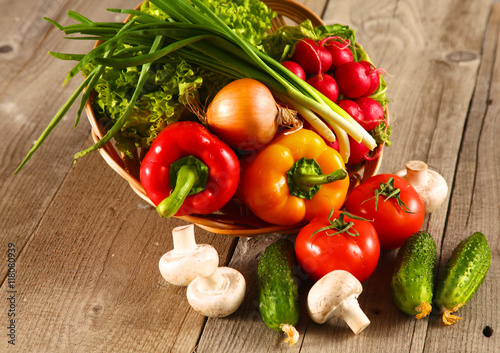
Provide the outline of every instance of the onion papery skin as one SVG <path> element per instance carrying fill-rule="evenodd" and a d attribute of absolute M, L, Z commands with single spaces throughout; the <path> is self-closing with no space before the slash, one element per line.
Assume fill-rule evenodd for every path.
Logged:
<path fill-rule="evenodd" d="M 247 78 L 232 81 L 218 92 L 209 106 L 206 113 L 206 121 L 210 129 L 222 140 L 233 148 L 246 151 L 255 150 L 260 149 L 272 141 L 278 130 L 278 120 L 279 110 L 275 100 L 269 89 L 264 85 L 258 81 Z"/>

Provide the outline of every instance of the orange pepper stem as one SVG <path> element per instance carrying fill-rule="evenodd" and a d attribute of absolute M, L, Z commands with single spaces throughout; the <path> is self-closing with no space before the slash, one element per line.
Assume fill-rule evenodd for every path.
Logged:
<path fill-rule="evenodd" d="M 287 171 L 287 180 L 290 195 L 306 199 L 311 200 L 319 190 L 321 185 L 329 183 L 346 178 L 348 174 L 346 170 L 342 168 L 335 171 L 329 174 L 323 174 L 320 165 L 313 159 L 309 159 L 304 157 L 294 163 L 294 165 Z"/>
<path fill-rule="evenodd" d="M 343 179 L 347 176 L 347 172 L 343 169 L 339 169 L 329 174 L 313 175 L 297 175 L 295 181 L 305 187 L 325 184 L 333 182 L 339 180 Z"/>

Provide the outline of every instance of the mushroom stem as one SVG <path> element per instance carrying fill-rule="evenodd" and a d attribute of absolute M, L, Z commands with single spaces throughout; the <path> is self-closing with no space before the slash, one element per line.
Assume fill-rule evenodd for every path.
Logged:
<path fill-rule="evenodd" d="M 370 321 L 360 307 L 357 299 L 353 296 L 352 296 L 344 301 L 342 303 L 335 311 L 336 316 L 345 321 L 351 329 L 356 335 L 359 333 L 370 324 Z"/>
<path fill-rule="evenodd" d="M 187 253 L 191 252 L 195 250 L 197 245 L 195 240 L 194 229 L 194 224 L 188 224 L 190 225 L 176 227 L 172 231 L 174 250 L 177 253 Z"/>
<path fill-rule="evenodd" d="M 210 276 L 206 277 L 199 277 L 199 287 L 200 291 L 209 292 L 214 294 L 214 292 L 223 293 L 227 291 L 229 284 L 229 279 L 221 271 L 215 270 Z"/>
<path fill-rule="evenodd" d="M 357 300 L 357 298 L 362 291 L 362 286 L 358 279 L 348 272 L 344 270 L 335 270 L 330 272 L 317 281 L 310 290 L 307 299 L 307 306 L 308 312 L 312 320 L 318 323 L 322 324 L 334 317 L 338 317 L 346 322 L 355 335 L 359 333 L 370 324 L 369 320 L 361 309 Z"/>
<path fill-rule="evenodd" d="M 394 173 L 406 180 L 412 185 L 419 195 L 424 205 L 426 213 L 430 213 L 437 209 L 445 200 L 448 192 L 448 187 L 444 178 L 437 172 L 428 168 L 428 166 L 425 162 L 414 160 L 406 163 L 406 169 Z"/>
<path fill-rule="evenodd" d="M 428 171 L 428 165 L 421 161 L 409 161 L 406 165 L 407 178 L 406 178 L 409 183 L 413 185 L 424 185 L 428 182 L 429 178 Z"/>
<path fill-rule="evenodd" d="M 172 230 L 174 248 L 163 255 L 159 261 L 159 269 L 164 279 L 172 284 L 182 286 L 186 286 L 198 276 L 204 277 L 209 276 L 215 271 L 218 266 L 219 261 L 218 254 L 215 248 L 208 244 L 198 244 L 195 242 L 194 225 L 190 225 L 177 227 Z"/>
<path fill-rule="evenodd" d="M 198 277 L 189 284 L 186 292 L 188 301 L 194 310 L 205 316 L 212 317 L 223 317 L 231 314 L 236 311 L 243 301 L 246 289 L 246 283 L 242 274 L 238 271 L 229 267 L 218 267 L 210 276 L 204 277 Z"/>

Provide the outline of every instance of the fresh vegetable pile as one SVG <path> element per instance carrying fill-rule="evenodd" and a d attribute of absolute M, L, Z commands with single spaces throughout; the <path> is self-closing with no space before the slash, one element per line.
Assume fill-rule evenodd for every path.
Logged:
<path fill-rule="evenodd" d="M 384 108 L 387 103 L 385 95 L 386 85 L 381 75 L 385 70 L 376 68 L 362 48 L 355 40 L 355 34 L 348 28 L 336 24 L 337 28 L 326 36 L 321 33 L 321 29 L 309 29 L 308 37 L 303 38 L 294 44 L 295 48 L 292 57 L 281 63 L 344 110 L 375 138 L 378 144 L 390 144 L 389 136 L 391 131 L 387 121 L 387 115 Z M 367 160 L 376 159 L 381 150 L 372 151 L 364 144 L 350 137 L 332 145 L 338 150 L 349 149 L 349 158 L 346 163 L 353 167 Z M 283 27 L 276 35 L 288 35 L 289 28 Z M 291 29 L 297 37 L 297 31 L 306 31 L 299 26 Z M 334 130 L 337 135 L 341 134 L 334 126 Z M 349 147 L 341 145 L 347 143 Z"/>
<path fill-rule="evenodd" d="M 98 40 L 100 44 L 86 54 L 51 53 L 57 58 L 77 61 L 65 81 L 82 72 L 85 79 L 55 116 L 18 168 L 24 165 L 81 95 L 77 124 L 86 101 L 90 101 L 105 134 L 95 145 L 77 154 L 75 159 L 102 147 L 113 139 L 118 150 L 127 158 L 141 151 L 140 182 L 162 217 L 216 213 L 235 198 L 267 224 L 302 227 L 294 242 L 281 240 L 269 246 L 260 258 L 257 275 L 259 308 L 265 323 L 272 329 L 285 332 L 291 345 L 297 342 L 299 334 L 295 327 L 299 320 L 298 282 L 295 273 L 298 264 L 314 282 L 307 297 L 307 310 L 311 319 L 320 325 L 334 317 L 342 318 L 356 335 L 371 323 L 356 301 L 362 290 L 362 282 L 368 279 L 376 268 L 381 251 L 400 248 L 391 284 L 395 304 L 405 313 L 421 318 L 429 314 L 433 303 L 442 311 L 445 324 L 449 325 L 459 318 L 452 314 L 471 299 L 484 279 L 491 260 L 491 254 L 485 236 L 477 232 L 459 244 L 449 261 L 442 277 L 434 287 L 434 269 L 437 253 L 433 237 L 421 230 L 426 212 L 432 212 L 444 202 L 448 191 L 445 180 L 420 161 L 409 162 L 405 173 L 373 175 L 355 188 L 350 185 L 349 173 L 361 169 L 366 162 L 378 157 L 384 145 L 390 145 L 384 70 L 376 67 L 356 40 L 354 29 L 341 25 L 313 27 L 310 21 L 269 32 L 275 13 L 259 0 L 149 0 L 137 10 L 112 10 L 131 15 L 126 23 L 94 22 L 72 11 L 68 15 L 79 23 L 64 27 L 49 19 L 58 28 L 74 39 Z M 235 269 L 218 266 L 218 254 L 212 246 L 195 244 L 193 224 L 173 230 L 174 248 L 161 258 L 159 266 L 163 278 L 174 285 L 187 286 L 187 299 L 194 310 L 205 316 L 224 317 L 236 311 L 243 301 L 246 290 L 245 278 Z"/>
<path fill-rule="evenodd" d="M 377 157 L 383 146 L 390 144 L 386 109 L 386 83 L 355 38 L 355 32 L 346 26 L 337 25 L 313 27 L 309 19 L 296 26 L 284 26 L 271 33 L 271 21 L 276 14 L 261 1 L 193 0 L 152 0 L 143 3 L 138 10 L 111 10 L 131 15 L 126 23 L 96 22 L 70 11 L 68 15 L 79 23 L 64 27 L 49 19 L 58 28 L 74 39 L 98 40 L 100 44 L 86 54 L 50 53 L 56 58 L 78 62 L 66 77 L 66 82 L 81 72 L 86 78 L 53 119 L 18 168 L 22 167 L 81 95 L 77 123 L 86 101 L 90 101 L 103 135 L 93 146 L 76 154 L 75 159 L 102 147 L 113 139 L 114 145 L 125 157 L 141 155 L 140 179 L 146 193 L 163 217 L 215 213 L 236 196 L 258 217 L 271 224 L 287 226 L 306 222 L 332 208 L 341 209 L 349 189 L 349 172 L 359 170 L 366 161 Z M 348 65 L 364 67 L 356 73 L 341 74 Z M 360 92 L 358 96 L 344 88 L 346 82 L 351 82 L 351 88 Z M 265 175 L 256 176 L 262 167 L 271 168 Z M 288 153 L 291 159 L 283 159 L 278 153 Z M 294 63 L 295 73 L 287 67 Z M 296 145 L 303 145 L 302 151 L 296 150 Z"/>

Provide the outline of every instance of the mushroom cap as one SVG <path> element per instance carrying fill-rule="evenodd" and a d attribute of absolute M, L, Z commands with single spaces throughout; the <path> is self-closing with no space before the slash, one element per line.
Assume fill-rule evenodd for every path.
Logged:
<path fill-rule="evenodd" d="M 205 277 L 209 276 L 217 269 L 219 261 L 218 253 L 214 247 L 208 244 L 198 244 L 194 250 L 188 253 L 180 253 L 173 250 L 168 252 L 161 257 L 159 263 L 159 268 L 164 279 L 174 285 L 183 286 L 189 285 L 196 277 L 200 276 Z"/>
<path fill-rule="evenodd" d="M 335 310 L 346 300 L 352 298 L 357 298 L 362 291 L 362 286 L 358 279 L 348 272 L 343 270 L 334 270 L 324 276 L 313 285 L 308 294 L 307 301 L 308 312 L 312 320 L 320 324 L 324 323 L 334 316 Z"/>
<path fill-rule="evenodd" d="M 448 186 L 446 180 L 437 172 L 428 168 L 428 166 L 425 162 L 419 161 L 409 161 L 406 165 L 406 169 L 397 171 L 395 175 L 399 176 L 408 181 L 418 193 L 422 200 L 426 213 L 430 213 L 433 212 L 442 205 L 446 198 L 448 193 Z"/>
<path fill-rule="evenodd" d="M 430 183 L 426 186 L 413 186 L 422 199 L 426 213 L 430 213 L 433 212 L 442 205 L 446 198 L 448 193 L 448 188 L 447 184 L 445 180 L 441 175 L 436 172 L 432 170 L 428 170 L 429 177 Z"/>
<path fill-rule="evenodd" d="M 244 276 L 238 271 L 229 267 L 218 267 L 216 270 L 223 278 L 224 283 L 220 283 L 212 290 L 208 290 L 204 282 L 204 278 L 199 277 L 192 281 L 187 288 L 187 298 L 189 303 L 193 309 L 202 315 L 209 317 L 224 317 L 229 315 L 237 310 L 243 301 L 246 289 L 246 282 Z"/>

